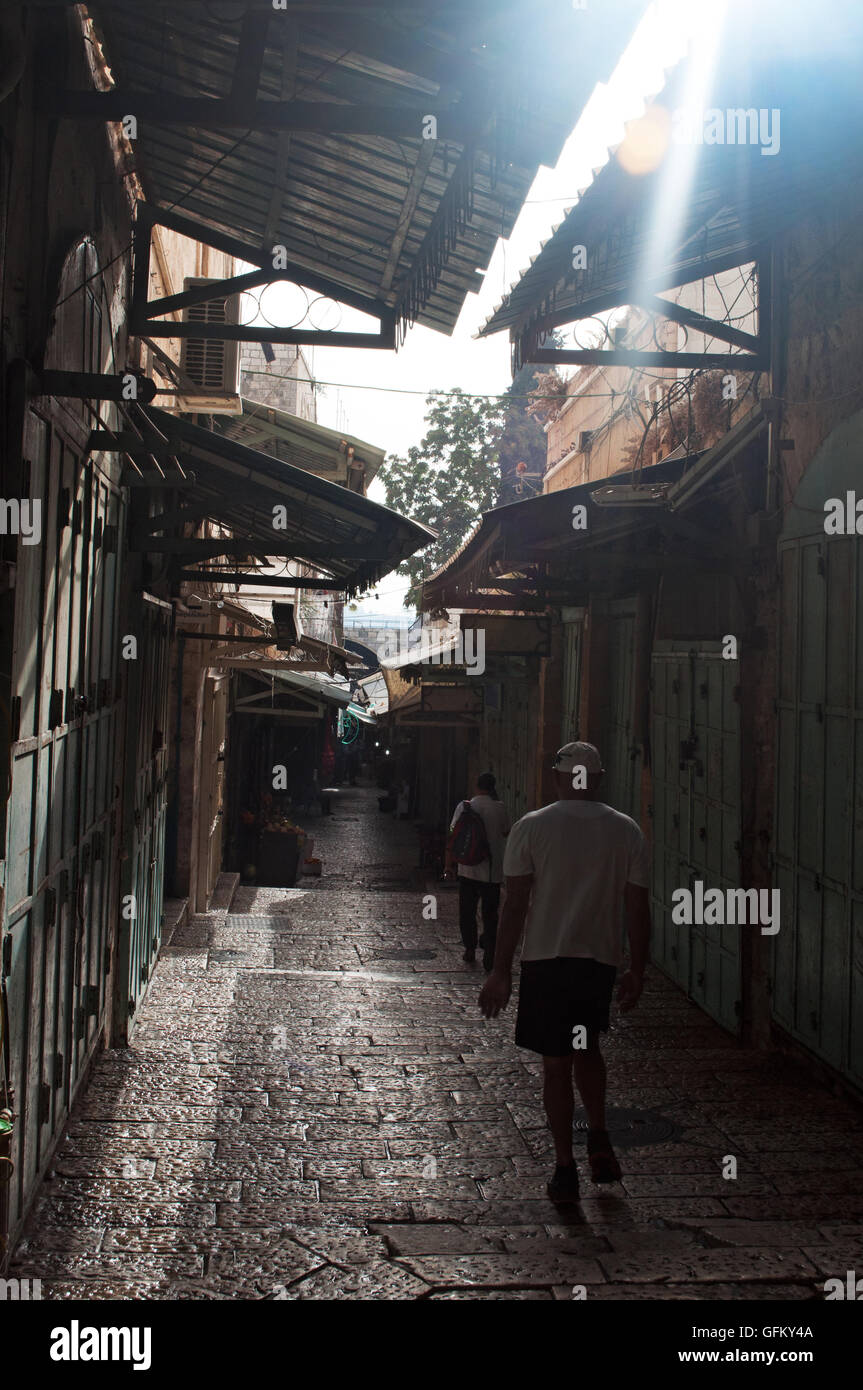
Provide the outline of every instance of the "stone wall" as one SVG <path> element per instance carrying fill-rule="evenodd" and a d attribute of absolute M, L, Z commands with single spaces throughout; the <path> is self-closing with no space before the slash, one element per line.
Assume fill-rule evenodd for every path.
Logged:
<path fill-rule="evenodd" d="M 316 402 L 314 388 L 311 383 L 311 369 L 301 350 L 291 345 L 268 345 L 267 351 L 274 356 L 270 362 L 262 344 L 246 343 L 241 345 L 240 360 L 240 393 L 243 397 L 316 423 Z"/>

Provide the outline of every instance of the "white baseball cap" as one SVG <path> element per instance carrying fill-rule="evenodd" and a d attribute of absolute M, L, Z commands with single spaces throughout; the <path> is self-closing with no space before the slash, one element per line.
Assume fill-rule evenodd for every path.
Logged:
<path fill-rule="evenodd" d="M 587 775 L 597 775 L 603 772 L 602 761 L 598 749 L 593 745 L 587 742 L 575 741 L 565 745 L 558 750 L 553 763 L 554 770 L 561 772 L 571 772 L 574 768 L 583 767 Z"/>

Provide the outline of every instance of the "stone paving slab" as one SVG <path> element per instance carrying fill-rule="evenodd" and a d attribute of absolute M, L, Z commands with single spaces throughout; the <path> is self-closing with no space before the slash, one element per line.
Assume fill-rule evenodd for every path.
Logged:
<path fill-rule="evenodd" d="M 736 1301 L 823 1298 L 823 1279 L 863 1267 L 863 1112 L 827 1089 L 792 1058 L 744 1049 L 663 978 L 652 972 L 639 1011 L 614 1021 L 607 1042 L 611 1105 L 656 1111 L 677 1127 L 673 1141 L 622 1150 L 623 1183 L 595 1190 L 580 1146 L 582 1201 L 574 1208 L 555 1208 L 544 1193 L 553 1153 L 541 1106 L 541 1065 L 512 1044 L 513 1006 L 499 1020 L 483 1021 L 475 1004 L 482 973 L 461 961 L 456 892 L 420 882 L 414 828 L 377 813 L 375 788 L 344 789 L 329 820 L 309 819 L 325 874 L 292 890 L 237 887 L 224 875 L 213 913 L 179 920 L 145 999 L 131 1047 L 98 1057 L 17 1252 L 13 1272 L 41 1278 L 46 1298 L 276 1300 L 324 1299 L 573 1301 L 573 1286 L 584 1286 L 588 1299 Z M 438 919 L 421 918 L 425 891 L 437 891 Z M 722 1176 L 728 1155 L 737 1158 L 737 1179 Z"/>

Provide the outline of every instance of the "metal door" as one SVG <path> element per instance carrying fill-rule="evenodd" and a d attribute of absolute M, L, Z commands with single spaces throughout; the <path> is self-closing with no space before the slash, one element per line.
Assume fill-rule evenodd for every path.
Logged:
<path fill-rule="evenodd" d="M 721 926 L 688 925 L 672 922 L 672 895 L 676 889 L 693 889 L 699 879 L 705 888 L 732 889 L 740 887 L 740 727 L 736 661 L 722 659 L 720 643 L 700 643 L 697 650 L 686 643 L 662 642 L 655 644 L 652 659 L 651 743 L 653 783 L 653 860 L 652 889 L 654 924 L 650 958 L 728 1031 L 739 1033 L 741 1021 L 741 927 L 735 923 Z"/>
<path fill-rule="evenodd" d="M 205 680 L 203 703 L 204 712 L 199 771 L 198 845 L 196 871 L 196 902 L 198 911 L 205 911 L 221 870 L 226 722 L 227 677 L 214 678 L 207 676 Z"/>
<path fill-rule="evenodd" d="M 126 761 L 124 808 L 126 857 L 123 864 L 117 1023 L 118 1039 L 127 1040 L 131 1032 L 131 1023 L 144 997 L 162 941 L 164 854 L 167 801 L 167 790 L 169 657 L 172 616 L 170 605 L 144 594 L 131 631 L 123 636 L 134 638 L 134 656 L 128 660 Z"/>
<path fill-rule="evenodd" d="M 633 600 L 613 602 L 608 617 L 608 660 L 601 753 L 606 770 L 600 794 L 606 803 L 636 820 L 640 820 L 640 806 L 642 751 L 634 739 L 636 610 Z"/>
<path fill-rule="evenodd" d="M 12 1075 L 17 1115 L 13 1147 L 14 1174 L 10 1193 L 10 1230 L 15 1231 L 64 1123 L 79 1082 L 105 1023 L 117 893 L 116 825 L 121 710 L 117 674 L 119 564 L 118 539 L 123 527 L 123 503 L 116 485 L 90 460 L 84 464 L 84 442 L 68 412 L 46 397 L 24 410 L 21 434 L 27 496 L 42 500 L 40 543 L 18 545 L 11 659 L 11 774 L 4 846 L 6 873 L 2 924 L 3 968 L 9 1003 Z"/>
<path fill-rule="evenodd" d="M 780 543 L 781 605 L 778 671 L 775 881 L 782 898 L 781 928 L 773 943 L 772 1013 L 780 1026 L 857 1084 L 863 1083 L 863 563 L 857 537 L 825 536 L 820 534 L 792 537 Z M 822 473 L 817 494 L 845 496 L 846 478 L 832 491 Z M 801 525 L 812 526 L 815 507 Z"/>
<path fill-rule="evenodd" d="M 537 684 L 534 680 L 505 677 L 501 682 L 500 709 L 485 709 L 480 756 L 483 766 L 480 771 L 490 770 L 496 777 L 498 794 L 514 821 L 533 808 L 536 754 L 537 712 Z"/>
<path fill-rule="evenodd" d="M 583 637 L 584 610 L 579 608 L 563 608 L 561 615 L 563 626 L 563 680 L 562 684 L 561 745 L 579 739 L 579 718 Z"/>

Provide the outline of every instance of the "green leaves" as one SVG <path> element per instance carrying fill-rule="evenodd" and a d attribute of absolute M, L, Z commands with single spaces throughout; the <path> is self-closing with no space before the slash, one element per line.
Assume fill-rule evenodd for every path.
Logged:
<path fill-rule="evenodd" d="M 403 564 L 398 572 L 410 576 L 411 584 L 404 605 L 418 604 L 422 579 L 438 569 L 454 555 L 483 512 L 496 504 L 499 488 L 498 452 L 505 412 L 502 400 L 469 396 L 458 389 L 448 394 L 431 393 L 427 399 L 426 433 L 419 445 L 410 447 L 405 458 L 390 456 L 379 474 L 386 488 L 387 505 L 439 531 L 438 540 Z"/>

